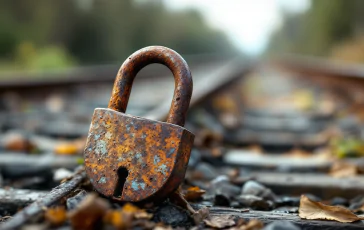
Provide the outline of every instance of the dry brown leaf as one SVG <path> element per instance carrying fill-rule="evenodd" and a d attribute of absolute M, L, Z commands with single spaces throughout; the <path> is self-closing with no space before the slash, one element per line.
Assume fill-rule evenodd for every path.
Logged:
<path fill-rule="evenodd" d="M 11 133 L 6 135 L 3 138 L 3 147 L 8 150 L 18 152 L 25 152 L 29 153 L 35 150 L 36 148 L 35 144 L 24 135 L 20 133 Z"/>
<path fill-rule="evenodd" d="M 59 226 L 63 224 L 66 221 L 67 217 L 65 208 L 63 206 L 60 206 L 52 208 L 46 210 L 45 215 L 45 219 L 53 226 Z"/>
<path fill-rule="evenodd" d="M 254 219 L 250 220 L 247 224 L 243 219 L 239 219 L 237 222 L 236 226 L 228 229 L 231 230 L 259 230 L 263 229 L 264 225 L 262 222 L 256 219 Z"/>
<path fill-rule="evenodd" d="M 252 152 L 258 155 L 263 155 L 264 153 L 264 151 L 260 145 L 249 145 L 247 149 Z"/>
<path fill-rule="evenodd" d="M 209 214 L 209 209 L 206 207 L 204 207 L 195 212 L 192 216 L 196 225 L 199 225 L 204 219 L 208 218 L 210 213 Z"/>
<path fill-rule="evenodd" d="M 94 229 L 95 225 L 102 220 L 103 217 L 107 212 L 110 207 L 109 203 L 106 200 L 99 197 L 95 194 L 90 194 L 82 201 L 76 209 L 68 213 L 68 216 L 71 223 L 73 229 L 84 229 L 82 230 Z"/>
<path fill-rule="evenodd" d="M 152 230 L 173 230 L 173 228 L 169 226 L 165 227 L 166 226 L 157 226 Z"/>
<path fill-rule="evenodd" d="M 229 215 L 220 215 L 218 216 L 211 216 L 207 219 L 204 220 L 204 221 L 207 226 L 220 229 L 233 226 L 236 224 L 234 220 L 233 221 L 233 216 Z"/>
<path fill-rule="evenodd" d="M 241 230 L 258 230 L 263 229 L 264 225 L 262 222 L 256 219 L 253 219 L 249 221 L 248 224 L 244 225 L 239 228 Z"/>
<path fill-rule="evenodd" d="M 191 187 L 186 190 L 188 191 L 185 191 L 184 195 L 183 195 L 186 200 L 189 201 L 193 201 L 197 200 L 201 198 L 203 194 L 205 194 L 206 191 L 196 186 L 197 187 Z"/>
<path fill-rule="evenodd" d="M 333 177 L 340 178 L 351 177 L 355 176 L 359 174 L 359 168 L 354 164 L 342 161 L 338 161 L 333 164 L 330 170 L 329 175 Z"/>
<path fill-rule="evenodd" d="M 310 158 L 314 157 L 312 153 L 305 151 L 301 149 L 296 148 L 290 151 L 283 155 L 285 156 L 295 158 Z"/>
<path fill-rule="evenodd" d="M 331 206 L 323 204 L 322 203 L 313 201 L 304 195 L 301 196 L 301 197 L 299 209 L 299 215 L 301 218 L 319 220 L 317 219 L 333 220 L 345 223 L 352 222 L 364 219 L 364 217 L 359 217 L 357 216 L 349 210 L 345 208 L 338 206 Z"/>

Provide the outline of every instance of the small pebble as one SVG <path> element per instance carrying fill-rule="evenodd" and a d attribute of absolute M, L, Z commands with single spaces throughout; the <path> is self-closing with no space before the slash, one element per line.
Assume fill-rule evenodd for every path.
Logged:
<path fill-rule="evenodd" d="M 245 207 L 254 209 L 255 210 L 260 210 L 265 211 L 270 210 L 272 209 L 274 205 L 272 201 L 266 200 L 265 200 L 261 197 L 249 194 L 244 194 L 246 195 L 240 195 L 237 199 L 239 203 Z"/>
<path fill-rule="evenodd" d="M 241 204 L 240 203 L 236 201 L 232 201 L 230 204 L 230 207 L 235 208 L 241 208 Z"/>
<path fill-rule="evenodd" d="M 240 193 L 240 187 L 235 185 L 231 184 L 227 176 L 219 176 L 217 177 L 211 181 L 211 185 L 207 192 L 208 195 L 215 195 L 222 194 L 230 200 L 239 195 Z"/>
<path fill-rule="evenodd" d="M 203 179 L 207 180 L 211 180 L 217 177 L 218 175 L 218 174 L 215 168 L 209 164 L 208 163 L 200 162 L 196 167 L 194 171 L 194 174 L 197 175 Z"/>
<path fill-rule="evenodd" d="M 72 174 L 73 176 L 73 172 L 70 171 L 70 170 L 63 168 L 59 168 L 61 169 L 57 169 L 54 173 L 54 178 L 53 176 L 54 181 L 60 181 L 71 176 Z"/>
<path fill-rule="evenodd" d="M 348 205 L 348 201 L 344 198 L 340 197 L 334 197 L 331 201 L 331 205 L 337 206 L 336 205 L 346 206 Z"/>
<path fill-rule="evenodd" d="M 182 209 L 174 205 L 170 204 L 165 204 L 161 206 L 160 206 L 155 213 L 153 219 L 153 221 L 158 222 L 162 222 L 167 225 L 171 225 L 173 227 L 181 226 L 185 227 L 187 226 L 191 226 L 192 224 L 191 220 L 188 214 Z"/>
<path fill-rule="evenodd" d="M 279 206 L 299 206 L 300 201 L 300 197 L 295 197 L 286 196 L 282 197 L 278 199 L 276 199 L 276 204 Z"/>
<path fill-rule="evenodd" d="M 241 193 L 241 194 L 246 195 L 252 195 L 264 198 L 265 199 L 271 200 L 275 200 L 276 199 L 276 195 L 268 188 L 267 188 L 263 185 L 255 181 L 251 180 L 249 181 L 247 181 L 242 188 Z"/>
<path fill-rule="evenodd" d="M 273 212 L 280 213 L 298 213 L 298 207 L 280 207 L 278 208 L 273 210 Z"/>
<path fill-rule="evenodd" d="M 214 204 L 217 206 L 224 206 L 229 207 L 230 205 L 230 198 L 224 194 L 220 193 L 219 193 L 215 195 Z"/>
<path fill-rule="evenodd" d="M 201 154 L 199 150 L 195 149 L 194 148 L 191 152 L 190 158 L 188 163 L 188 167 L 191 168 L 195 168 L 197 165 L 201 160 Z"/>

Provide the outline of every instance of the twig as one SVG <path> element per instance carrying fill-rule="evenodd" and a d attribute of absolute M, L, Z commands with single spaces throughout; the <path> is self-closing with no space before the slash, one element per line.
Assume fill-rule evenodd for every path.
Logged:
<path fill-rule="evenodd" d="M 35 217 L 44 212 L 45 208 L 49 207 L 57 202 L 72 192 L 78 186 L 85 180 L 86 176 L 85 172 L 84 172 L 83 168 L 76 171 L 75 175 L 69 180 L 56 187 L 49 193 L 22 210 L 15 215 L 8 221 L 0 225 L 0 229 L 6 230 L 7 229 L 15 229 L 20 227 L 31 219 Z"/>

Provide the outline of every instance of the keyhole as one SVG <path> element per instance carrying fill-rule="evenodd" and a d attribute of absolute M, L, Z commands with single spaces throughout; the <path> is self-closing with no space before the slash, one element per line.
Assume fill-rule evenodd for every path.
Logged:
<path fill-rule="evenodd" d="M 115 188 L 113 196 L 119 198 L 122 196 L 124 185 L 128 176 L 128 171 L 125 167 L 121 167 L 117 170 L 117 174 L 118 178 L 117 184 Z"/>

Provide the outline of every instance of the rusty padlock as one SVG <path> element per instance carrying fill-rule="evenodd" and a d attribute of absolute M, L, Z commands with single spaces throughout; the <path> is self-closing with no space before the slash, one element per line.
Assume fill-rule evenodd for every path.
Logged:
<path fill-rule="evenodd" d="M 152 46 L 141 49 L 130 56 L 122 65 L 117 75 L 108 108 L 96 108 L 94 112 L 84 153 L 86 173 L 95 189 L 103 195 L 115 201 L 140 202 L 161 201 L 178 188 L 184 178 L 194 138 L 194 134 L 183 128 L 192 93 L 192 77 L 188 65 L 178 53 L 168 48 L 159 46 Z M 157 121 L 125 114 L 134 78 L 141 69 L 151 63 L 159 63 L 165 65 L 172 71 L 175 81 L 175 89 L 169 114 L 166 122 Z"/>

